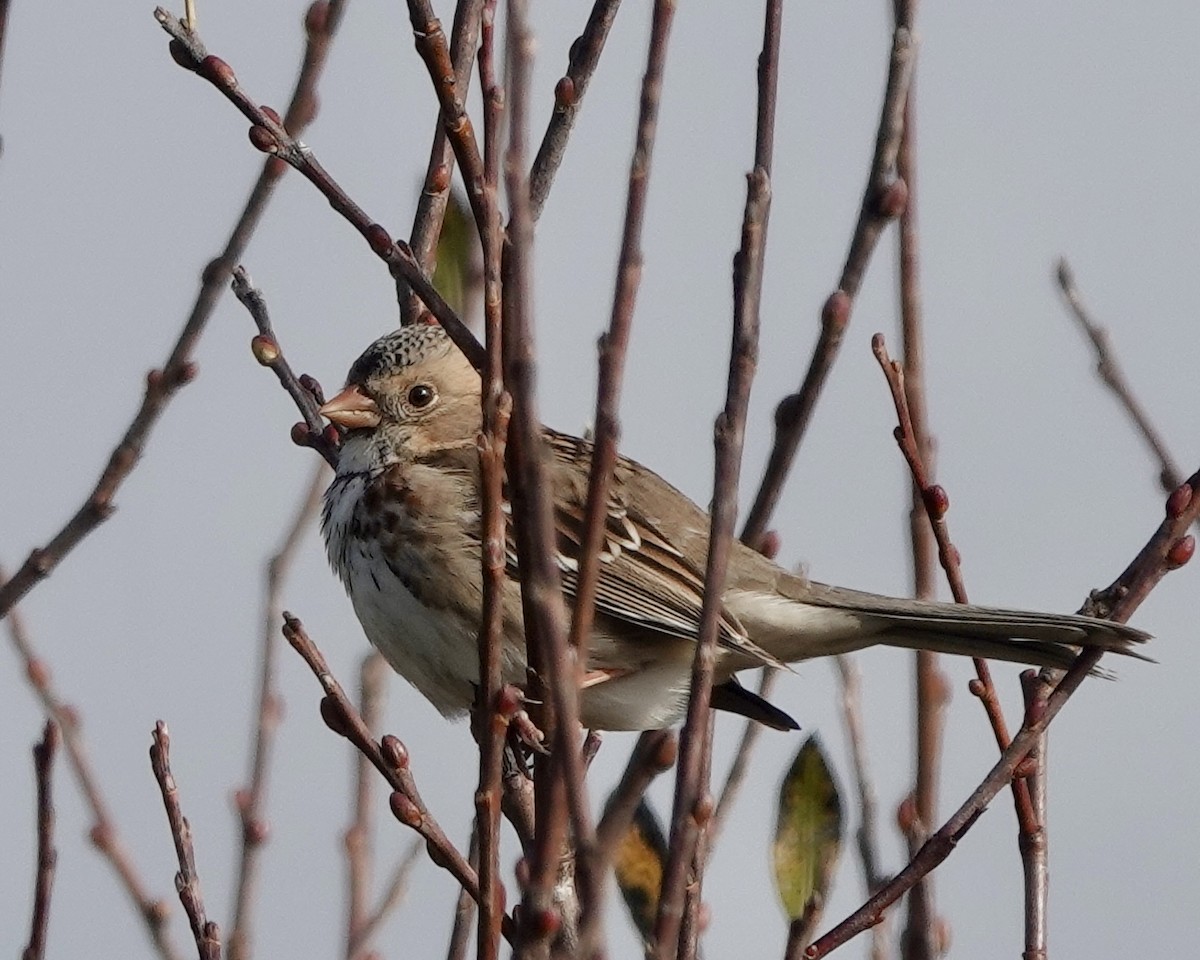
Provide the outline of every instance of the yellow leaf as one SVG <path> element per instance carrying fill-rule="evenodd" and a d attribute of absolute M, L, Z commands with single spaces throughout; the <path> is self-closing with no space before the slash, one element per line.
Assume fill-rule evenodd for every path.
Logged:
<path fill-rule="evenodd" d="M 799 750 L 780 787 L 776 830 L 772 849 L 776 887 L 789 920 L 795 920 L 816 909 L 825 901 L 834 870 L 838 862 L 843 834 L 843 819 L 841 799 L 833 775 L 818 738 L 814 735 L 808 738 Z"/>

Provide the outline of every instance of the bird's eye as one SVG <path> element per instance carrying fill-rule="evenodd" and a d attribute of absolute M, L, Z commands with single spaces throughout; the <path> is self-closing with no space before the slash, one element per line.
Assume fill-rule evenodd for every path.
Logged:
<path fill-rule="evenodd" d="M 407 396 L 408 404 L 415 409 L 421 409 L 428 406 L 436 397 L 436 392 L 432 386 L 427 384 L 418 384 L 409 389 Z"/>

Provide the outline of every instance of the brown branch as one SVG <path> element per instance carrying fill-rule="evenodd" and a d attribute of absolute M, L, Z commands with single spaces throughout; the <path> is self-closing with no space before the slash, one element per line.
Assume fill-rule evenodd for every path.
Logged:
<path fill-rule="evenodd" d="M 1159 464 L 1159 481 L 1163 491 L 1169 493 L 1181 484 L 1181 472 L 1160 434 L 1151 421 L 1144 408 L 1134 395 L 1113 351 L 1107 330 L 1094 321 L 1084 304 L 1072 271 L 1066 259 L 1058 260 L 1056 272 L 1058 284 L 1072 315 L 1093 346 L 1097 362 L 1096 371 L 1102 381 L 1113 393 L 1134 424 L 1137 430 Z"/>
<path fill-rule="evenodd" d="M 1048 895 L 1049 887 L 1048 847 L 1049 843 L 1047 827 L 1048 736 L 1043 730 L 1025 760 L 1030 768 L 1027 779 L 1037 827 L 1032 833 L 1019 835 L 1024 873 L 1024 931 L 1025 947 L 1021 960 L 1047 960 Z M 1027 717 L 1036 717 L 1043 708 L 1051 687 L 1040 679 L 1038 670 L 1022 671 L 1021 678 Z"/>
<path fill-rule="evenodd" d="M 597 827 L 597 856 L 602 867 L 606 869 L 611 862 L 616 849 L 628 830 L 636 810 L 651 782 L 675 763 L 678 751 L 678 741 L 673 731 L 667 730 L 643 731 L 636 742 L 620 781 L 608 800 Z"/>
<path fill-rule="evenodd" d="M 532 699 L 540 703 L 539 720 L 552 745 L 550 758 L 539 758 L 535 772 L 536 826 L 527 883 L 523 883 L 521 956 L 544 955 L 551 934 L 562 929 L 569 918 L 553 905 L 569 817 L 584 844 L 593 835 L 578 744 L 578 667 L 565 636 L 565 613 L 557 564 L 552 492 L 542 456 L 542 434 L 535 401 L 535 367 L 532 314 L 532 260 L 533 228 L 526 163 L 533 42 L 527 19 L 526 1 L 509 3 L 506 12 L 506 88 L 509 111 L 509 140 L 503 163 L 509 204 L 508 247 L 503 304 L 503 341 L 505 383 L 512 395 L 512 418 L 508 437 L 509 471 Z"/>
<path fill-rule="evenodd" d="M 481 383 L 482 431 L 479 440 L 481 498 L 483 610 L 479 634 L 480 682 L 473 719 L 480 750 L 475 826 L 472 837 L 484 897 L 478 916 L 477 960 L 497 960 L 505 894 L 500 869 L 500 815 L 505 795 L 502 774 L 509 711 L 502 708 L 503 599 L 506 582 L 506 520 L 503 507 L 504 464 L 511 400 L 504 390 L 503 373 L 501 257 L 503 241 L 498 198 L 500 115 L 503 95 L 496 80 L 494 58 L 495 0 L 489 0 L 483 12 L 479 61 L 480 85 L 485 102 L 483 177 L 485 224 L 480 236 L 484 259 L 484 319 L 487 356 Z M 455 919 L 469 920 L 461 903 Z"/>
<path fill-rule="evenodd" d="M 121 837 L 99 785 L 81 734 L 79 715 L 75 707 L 64 702 L 53 686 L 50 667 L 34 650 L 19 609 L 13 607 L 8 616 L 8 627 L 11 640 L 21 662 L 26 676 L 46 715 L 56 723 L 61 734 L 68 762 L 93 821 L 89 834 L 92 844 L 109 863 L 146 929 L 160 960 L 181 960 L 181 953 L 171 938 L 166 923 L 170 910 L 164 900 L 151 897 Z M 0 570 L 0 591 L 5 581 Z"/>
<path fill-rule="evenodd" d="M 763 730 L 763 725 L 751 719 L 745 723 L 744 728 L 717 802 L 709 831 L 709 851 L 714 848 L 743 785 L 751 756 Z M 762 669 L 757 692 L 760 697 L 768 700 L 778 675 L 776 669 L 769 667 Z"/>
<path fill-rule="evenodd" d="M 410 879 L 421 851 L 421 840 L 415 840 L 407 849 L 394 870 L 388 884 L 373 909 L 363 915 L 355 934 L 348 941 L 347 960 L 358 960 L 363 957 L 370 943 L 386 919 L 404 899 L 408 892 Z M 468 896 L 467 903 L 471 902 Z"/>
<path fill-rule="evenodd" d="M 371 765 L 366 755 L 360 752 L 356 756 L 354 802 L 351 822 L 344 834 L 347 865 L 347 899 L 346 952 L 347 960 L 352 960 L 370 941 L 364 931 L 368 921 L 372 868 L 372 828 Z M 388 665 L 380 653 L 373 651 L 363 657 L 359 675 L 359 708 L 364 724 L 369 731 L 377 731 L 381 725 L 389 672 Z"/>
<path fill-rule="evenodd" d="M 295 425 L 292 430 L 292 440 L 300 445 L 313 447 L 329 465 L 336 468 L 340 435 L 337 427 L 324 422 L 319 413 L 323 400 L 318 386 L 312 378 L 296 376 L 285 356 L 271 324 L 265 299 L 261 290 L 254 287 L 247 271 L 240 264 L 233 269 L 231 288 L 239 302 L 248 310 L 260 333 L 251 340 L 252 352 L 256 360 L 275 374 L 281 385 L 293 400 L 304 419 L 303 423 Z"/>
<path fill-rule="evenodd" d="M 196 865 L 193 838 L 190 823 L 182 814 L 177 785 L 170 768 L 170 737 L 165 723 L 159 720 L 152 734 L 154 743 L 150 749 L 151 767 L 161 792 L 179 864 L 175 885 L 192 930 L 200 960 L 221 960 L 220 930 L 217 924 L 207 919 Z"/>
<path fill-rule="evenodd" d="M 588 640 L 591 634 L 603 550 L 608 527 L 610 486 L 618 454 L 620 399 L 631 328 L 643 266 L 641 240 L 673 8 L 656 6 L 641 89 L 635 144 L 628 177 L 626 209 L 609 327 L 598 343 L 599 365 L 594 423 L 594 440 L 590 466 L 576 592 L 569 637 L 580 673 L 588 660 Z M 576 827 L 577 870 L 580 879 L 582 924 L 581 937 L 586 957 L 599 935 L 603 919 L 602 873 L 598 837 L 580 834 Z M 610 4 L 607 14 L 610 22 L 617 5 Z M 574 118 L 571 110 L 566 129 Z M 594 8 L 593 17 L 601 12 Z"/>
<path fill-rule="evenodd" d="M 22 954 L 22 960 L 42 960 L 45 954 L 51 899 L 57 856 L 54 839 L 55 814 L 52 791 L 52 778 L 54 757 L 59 743 L 59 731 L 53 720 L 47 720 L 44 727 L 43 738 L 33 749 L 37 799 L 37 858 L 30 935 L 28 943 Z"/>
<path fill-rule="evenodd" d="M 941 486 L 931 482 L 922 459 L 906 398 L 904 368 L 889 358 L 882 334 L 876 334 L 872 340 L 872 349 L 888 382 L 899 423 L 894 436 L 909 466 L 913 482 L 919 492 L 937 544 L 939 560 L 946 574 L 955 603 L 969 603 L 962 575 L 959 552 L 951 541 L 945 516 L 949 506 L 949 497 Z M 1010 741 L 1007 725 L 987 660 L 977 657 L 972 660 L 978 678 L 971 682 L 970 689 L 983 705 L 1000 752 L 1006 751 Z M 1020 832 L 1030 835 L 1037 827 L 1029 797 L 1027 784 L 1021 779 L 1011 784 Z M 929 822 L 921 824 L 922 832 L 928 829 Z"/>
<path fill-rule="evenodd" d="M 459 167 L 466 189 L 467 197 L 482 238 L 487 233 L 490 218 L 485 199 L 483 159 L 472 123 L 465 107 L 466 86 L 470 75 L 469 69 L 460 71 L 464 81 L 459 82 L 459 65 L 454 62 L 445 34 L 429 0 L 406 0 L 417 50 L 429 73 L 440 106 L 440 120 Z"/>
<path fill-rule="evenodd" d="M 235 264 L 240 260 L 286 167 L 273 158 L 267 159 L 222 253 L 203 269 L 201 286 L 189 314 L 163 367 L 149 372 L 142 403 L 87 499 L 72 518 L 44 547 L 33 550 L 18 572 L 0 590 L 0 617 L 4 616 L 35 584 L 46 578 L 72 549 L 115 511 L 114 496 L 139 460 L 151 432 L 175 393 L 195 377 L 197 369 L 191 358 Z M 297 136 L 316 113 L 315 89 L 345 0 L 317 1 L 304 17 L 308 38 L 303 62 L 283 124 Z"/>
<path fill-rule="evenodd" d="M 454 164 L 454 152 L 447 138 L 444 124 L 439 111 L 422 189 L 410 233 L 410 248 L 427 275 L 432 276 L 436 265 L 437 246 L 450 194 Z M 450 40 L 450 58 L 453 64 L 456 89 L 464 100 L 468 90 L 477 41 L 479 37 L 483 10 L 489 4 L 484 0 L 460 0 L 456 5 Z M 422 312 L 420 302 L 402 279 L 397 279 L 397 292 L 402 324 L 417 322 Z M 494 0 L 490 1 L 494 15 Z"/>
<path fill-rule="evenodd" d="M 2 73 L 8 17 L 10 6 L 10 0 L 0 0 L 0 75 Z M 3 140 L 0 136 L 0 154 L 2 154 L 3 144 Z"/>
<path fill-rule="evenodd" d="M 409 765 L 407 750 L 398 739 L 389 735 L 377 742 L 338 682 L 331 673 L 327 663 L 298 618 L 285 610 L 283 635 L 309 666 L 325 692 L 321 705 L 321 715 L 330 729 L 349 740 L 354 747 L 367 756 L 373 766 L 382 774 L 394 791 L 389 800 L 393 814 L 403 823 L 416 831 L 425 841 L 431 861 L 448 872 L 478 901 L 479 889 L 476 872 L 454 846 L 422 800 Z M 512 933 L 507 916 L 504 925 L 507 937 Z"/>
<path fill-rule="evenodd" d="M 466 960 L 473 920 L 475 916 L 476 904 L 464 890 L 460 890 L 456 903 L 450 938 L 447 950 L 447 960 Z M 478 866 L 479 858 L 478 831 L 473 828 L 469 848 L 469 861 Z"/>
<path fill-rule="evenodd" d="M 860 823 L 856 838 L 865 887 L 869 895 L 877 890 L 884 882 L 877 845 L 877 804 L 875 791 L 868 771 L 862 711 L 861 678 L 855 659 L 849 655 L 842 654 L 834 657 L 834 664 L 839 674 L 843 720 L 849 745 L 858 801 Z"/>
<path fill-rule="evenodd" d="M 621 0 L 596 0 L 583 31 L 571 45 L 567 73 L 556 83 L 554 110 L 529 174 L 531 215 L 535 222 L 539 219 L 565 152 L 566 145 L 583 101 L 590 79 L 596 68 Z"/>
<path fill-rule="evenodd" d="M 767 170 L 758 164 L 749 176 L 741 246 L 734 260 L 734 320 L 726 403 L 713 428 L 716 457 L 712 519 L 699 636 L 692 672 L 688 710 L 680 741 L 680 757 L 672 815 L 670 847 L 655 926 L 655 954 L 661 960 L 677 955 L 681 923 L 685 891 L 699 833 L 705 829 L 714 811 L 707 778 L 703 775 L 711 749 L 709 711 L 716 652 L 716 640 L 727 566 L 737 509 L 737 491 L 749 393 L 757 356 L 762 267 L 770 200 L 770 182 Z"/>
<path fill-rule="evenodd" d="M 269 835 L 269 824 L 265 818 L 266 790 L 276 733 L 282 717 L 283 703 L 275 679 L 276 650 L 278 643 L 277 623 L 281 614 L 280 595 L 302 537 L 319 506 L 321 493 L 328 479 L 324 464 L 318 465 L 276 552 L 265 565 L 263 617 L 259 662 L 259 689 L 253 736 L 248 783 L 235 793 L 235 805 L 241 825 L 239 865 L 234 896 L 232 929 L 228 939 L 229 960 L 250 957 L 251 917 L 255 904 L 261 851 Z"/>
<path fill-rule="evenodd" d="M 402 277 L 414 290 L 470 362 L 478 368 L 484 361 L 483 347 L 436 290 L 407 245 L 393 240 L 384 227 L 370 218 L 343 190 L 317 160 L 311 149 L 289 134 L 273 110 L 261 106 L 241 88 L 231 67 L 218 57 L 209 54 L 197 34 L 188 31 L 178 19 L 161 7 L 155 10 L 155 18 L 171 37 L 170 51 L 177 63 L 211 83 L 251 122 L 250 141 L 256 148 L 296 169 L 320 191 L 334 209 L 360 233 L 377 256 L 385 262 L 394 277 Z"/>
<path fill-rule="evenodd" d="M 904 207 L 906 189 L 902 180 L 892 178 L 903 124 L 903 111 L 911 78 L 916 45 L 910 29 L 898 27 L 894 33 L 884 98 L 872 162 L 858 218 L 837 288 L 827 299 L 821 313 L 821 332 L 800 390 L 782 400 L 775 411 L 775 439 L 760 486 L 742 532 L 742 541 L 756 548 L 766 530 L 821 391 L 839 351 L 861 282 L 881 231 Z"/>
<path fill-rule="evenodd" d="M 809 947 L 804 956 L 810 960 L 821 957 L 878 921 L 884 910 L 943 861 L 983 812 L 990 801 L 1020 772 L 1027 772 L 1022 763 L 1057 714 L 1101 659 L 1104 650 L 1096 648 L 1081 652 L 1038 710 L 1030 711 L 1018 733 L 980 784 L 938 831 L 927 840 L 905 868 L 856 911 Z M 1089 614 L 1125 623 L 1166 573 L 1186 564 L 1195 552 L 1195 540 L 1187 531 L 1200 515 L 1200 470 L 1167 497 L 1165 519 L 1121 575 L 1105 589 L 1091 593 L 1083 609 Z"/>

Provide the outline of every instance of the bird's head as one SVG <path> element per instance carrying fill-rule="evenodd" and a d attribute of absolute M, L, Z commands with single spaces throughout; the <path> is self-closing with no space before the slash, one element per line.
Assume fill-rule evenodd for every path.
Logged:
<path fill-rule="evenodd" d="M 346 447 L 362 454 L 369 448 L 383 454 L 386 462 L 405 457 L 417 457 L 435 450 L 475 443 L 480 426 L 480 377 L 439 325 L 417 324 L 403 327 L 376 340 L 352 365 L 345 388 L 319 409 L 321 414 L 347 430 Z"/>

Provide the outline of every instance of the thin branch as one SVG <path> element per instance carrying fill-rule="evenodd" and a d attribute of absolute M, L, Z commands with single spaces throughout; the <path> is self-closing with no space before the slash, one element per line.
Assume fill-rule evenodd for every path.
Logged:
<path fill-rule="evenodd" d="M 880 920 L 884 910 L 945 859 L 999 791 L 1010 783 L 1050 723 L 1101 659 L 1104 650 L 1096 648 L 1082 651 L 1046 699 L 1044 706 L 1028 713 L 1020 730 L 981 783 L 939 830 L 928 839 L 907 866 L 866 903 L 809 947 L 804 956 L 810 960 L 823 956 Z M 1109 587 L 1091 594 L 1083 608 L 1087 614 L 1125 623 L 1167 572 L 1185 565 L 1195 552 L 1195 540 L 1187 531 L 1200 515 L 1200 470 L 1167 497 L 1165 519 L 1121 575 Z"/>
<path fill-rule="evenodd" d="M 962 575 L 959 553 L 951 541 L 945 516 L 949 506 L 949 497 L 941 486 L 931 482 L 924 465 L 907 403 L 904 367 L 889 358 L 882 334 L 876 334 L 872 340 L 872 349 L 888 382 L 899 423 L 894 436 L 909 466 L 914 484 L 918 490 L 937 544 L 939 560 L 944 570 L 956 603 L 969 603 Z M 972 660 L 978 678 L 970 683 L 970 689 L 984 707 L 998 747 L 1003 753 L 1011 742 L 1007 725 L 987 660 L 977 657 Z M 1020 832 L 1031 834 L 1037 828 L 1025 780 L 1018 779 L 1011 784 Z M 919 825 L 922 833 L 929 828 L 929 822 Z"/>
<path fill-rule="evenodd" d="M 505 381 L 514 401 L 508 443 L 510 480 L 532 698 L 540 703 L 539 721 L 553 745 L 550 758 L 539 758 L 535 779 L 536 831 L 522 903 L 520 956 L 544 955 L 551 935 L 565 928 L 565 910 L 555 908 L 555 888 L 567 892 L 570 885 L 558 886 L 560 861 L 570 816 L 582 844 L 590 842 L 593 829 L 584 788 L 584 771 L 577 745 L 579 725 L 578 666 L 566 640 L 565 614 L 558 568 L 551 488 L 542 454 L 542 432 L 535 401 L 532 262 L 533 230 L 527 171 L 530 83 L 534 40 L 527 21 L 528 2 L 515 0 L 506 9 L 505 82 L 509 112 L 509 140 L 503 164 L 509 205 L 509 242 L 503 304 Z M 585 902 L 593 898 L 584 890 Z"/>
<path fill-rule="evenodd" d="M 6 38 L 7 34 L 7 25 L 10 6 L 10 0 L 0 0 L 0 76 L 2 76 L 2 71 Z M 2 154 L 3 144 L 3 140 L 0 136 L 0 154 Z"/>
<path fill-rule="evenodd" d="M 191 825 L 182 813 L 177 786 L 170 768 L 170 737 L 165 723 L 159 720 L 153 732 L 153 743 L 150 749 L 151 767 L 160 788 L 179 864 L 175 885 L 192 930 L 200 960 L 221 960 L 220 932 L 217 923 L 207 920 L 196 863 Z"/>
<path fill-rule="evenodd" d="M 844 654 L 834 657 L 834 663 L 839 675 L 843 721 L 849 745 L 860 814 L 860 822 L 856 837 L 859 856 L 863 871 L 864 885 L 870 895 L 884 883 L 877 846 L 877 805 L 875 791 L 868 771 L 862 712 L 861 678 L 855 658 Z"/>
<path fill-rule="evenodd" d="M 821 313 L 821 332 L 801 388 L 781 401 L 775 412 L 775 439 L 760 486 L 742 532 L 742 541 L 756 547 L 766 530 L 821 391 L 839 351 L 861 282 L 881 231 L 903 209 L 906 191 L 903 181 L 892 178 L 903 124 L 903 116 L 915 55 L 915 41 L 910 30 L 900 27 L 895 30 L 890 54 L 888 76 L 873 158 L 858 218 L 837 289 L 827 299 Z"/>
<path fill-rule="evenodd" d="M 709 832 L 710 839 L 709 846 L 710 851 L 714 848 L 743 785 L 751 756 L 763 730 L 763 725 L 750 719 L 745 725 L 717 802 Z M 764 699 L 768 699 L 773 689 L 778 674 L 774 668 L 766 667 L 761 672 L 757 694 Z"/>
<path fill-rule="evenodd" d="M 439 111 L 422 189 L 410 233 L 410 246 L 417 261 L 428 275 L 432 277 L 436 264 L 437 246 L 449 200 L 454 166 L 454 155 Z M 450 40 L 450 58 L 453 64 L 456 88 L 464 101 L 467 93 L 484 9 L 488 4 L 485 0 L 459 0 L 456 6 Z M 397 292 L 402 324 L 417 322 L 422 312 L 420 302 L 402 279 L 397 279 Z"/>
<path fill-rule="evenodd" d="M 255 288 L 248 272 L 240 264 L 234 268 L 231 287 L 236 297 L 250 313 L 260 333 L 251 340 L 251 348 L 256 360 L 274 373 L 285 390 L 292 398 L 304 419 L 304 423 L 295 425 L 292 432 L 293 440 L 302 445 L 309 446 L 319 452 L 329 465 L 336 468 L 340 435 L 336 427 L 325 423 L 318 412 L 323 400 L 319 394 L 314 394 L 313 379 L 295 375 L 272 328 L 264 295 L 260 289 Z"/>
<path fill-rule="evenodd" d="M 1021 960 L 1047 960 L 1047 942 L 1049 877 L 1049 840 L 1047 827 L 1048 737 L 1044 730 L 1025 759 L 1030 768 L 1027 778 L 1037 828 L 1030 834 L 1021 833 L 1019 837 L 1024 871 L 1024 929 L 1025 947 Z M 1027 716 L 1036 717 L 1041 711 L 1051 687 L 1041 680 L 1037 670 L 1026 670 L 1020 674 Z"/>
<path fill-rule="evenodd" d="M 42 960 L 45 954 L 51 899 L 57 856 L 54 840 L 55 812 L 53 803 L 52 782 L 53 764 L 59 741 L 59 730 L 53 720 L 47 720 L 44 727 L 43 738 L 33 749 L 37 797 L 37 858 L 30 935 L 28 944 L 22 954 L 22 960 Z"/>
<path fill-rule="evenodd" d="M 466 960 L 473 920 L 476 915 L 476 904 L 464 890 L 460 890 L 456 903 L 450 938 L 447 951 L 447 960 Z M 479 853 L 478 830 L 473 828 L 469 848 L 469 861 L 476 866 L 479 861 Z"/>
<path fill-rule="evenodd" d="M 155 18 L 171 37 L 170 51 L 177 63 L 211 83 L 251 122 L 250 141 L 256 148 L 296 169 L 318 189 L 334 209 L 366 239 L 373 252 L 387 264 L 392 274 L 403 278 L 414 290 L 470 362 L 478 368 L 484 360 L 483 347 L 436 290 L 406 244 L 393 240 L 384 227 L 370 218 L 343 190 L 317 160 L 311 149 L 288 133 L 273 110 L 261 106 L 241 88 L 231 67 L 218 57 L 209 54 L 198 35 L 187 31 L 176 17 L 160 7 L 155 9 Z"/>
<path fill-rule="evenodd" d="M 53 686 L 50 667 L 34 650 L 19 609 L 13 607 L 8 616 L 9 634 L 26 676 L 46 715 L 54 721 L 60 730 L 68 762 L 93 821 L 89 834 L 92 844 L 110 864 L 136 912 L 143 922 L 160 960 L 181 960 L 182 956 L 167 930 L 168 906 L 164 900 L 151 897 L 122 839 L 102 793 L 82 737 L 78 712 L 75 707 L 64 702 Z M 4 582 L 4 574 L 0 570 L 0 591 Z"/>
<path fill-rule="evenodd" d="M 418 838 L 411 843 L 394 870 L 390 879 L 377 904 L 364 915 L 356 932 L 349 941 L 347 956 L 348 960 L 357 960 L 362 957 L 385 920 L 403 901 L 408 892 L 410 879 L 421 852 L 421 842 Z"/>
<path fill-rule="evenodd" d="M 285 610 L 283 635 L 309 666 L 325 692 L 321 707 L 322 715 L 330 729 L 349 740 L 358 750 L 364 753 L 394 790 L 390 800 L 393 813 L 401 822 L 415 830 L 425 840 L 430 859 L 448 872 L 478 901 L 479 889 L 476 872 L 452 843 L 424 804 L 409 766 L 407 750 L 396 737 L 384 736 L 382 743 L 376 742 L 360 715 L 330 671 L 327 663 L 297 618 Z M 505 917 L 505 936 L 511 936 L 511 921 Z"/>
<path fill-rule="evenodd" d="M 352 820 L 344 835 L 347 866 L 347 960 L 351 960 L 370 942 L 363 932 L 368 920 L 372 869 L 372 833 L 373 825 L 371 787 L 374 782 L 370 762 L 365 754 L 355 753 L 355 785 Z M 360 666 L 359 683 L 359 707 L 364 724 L 369 731 L 377 731 L 381 725 L 389 672 L 388 665 L 380 653 L 373 651 L 365 655 Z"/>
<path fill-rule="evenodd" d="M 1114 394 L 1157 461 L 1160 467 L 1159 480 L 1162 489 L 1168 493 L 1177 488 L 1181 482 L 1181 472 L 1160 434 L 1151 421 L 1144 408 L 1134 395 L 1112 349 L 1107 330 L 1094 321 L 1084 304 L 1072 271 L 1066 259 L 1058 260 L 1056 273 L 1058 284 L 1072 315 L 1093 346 L 1097 363 L 1096 370 L 1102 381 Z"/>
<path fill-rule="evenodd" d="M 266 791 L 276 732 L 282 718 L 283 702 L 276 683 L 275 670 L 282 587 L 288 575 L 300 542 L 319 506 L 321 493 L 328 480 L 327 468 L 318 463 L 278 549 L 265 566 L 263 624 L 260 644 L 259 689 L 248 783 L 235 793 L 235 803 L 241 826 L 240 855 L 232 914 L 234 923 L 227 943 L 230 960 L 250 957 L 251 917 L 256 899 L 260 854 L 269 834 L 269 825 L 265 817 Z"/>
<path fill-rule="evenodd" d="M 115 511 L 114 496 L 139 460 L 151 432 L 175 393 L 196 376 L 197 369 L 191 358 L 235 264 L 240 260 L 286 167 L 273 157 L 267 159 L 222 253 L 205 266 L 199 293 L 163 367 L 149 372 L 142 403 L 86 501 L 62 529 L 43 547 L 33 550 L 19 571 L 0 590 L 0 618 L 36 584 L 47 577 L 72 549 Z M 331 0 L 312 5 L 304 19 L 308 40 L 301 69 L 283 123 L 287 130 L 298 136 L 316 113 L 315 89 L 344 6 L 344 0 Z"/>
<path fill-rule="evenodd" d="M 597 849 L 599 862 L 604 870 L 611 863 L 617 847 L 627 833 L 635 812 L 647 789 L 654 779 L 674 765 L 678 754 L 678 739 L 672 730 L 653 730 L 640 733 L 621 779 L 608 800 L 597 827 Z"/>
<path fill-rule="evenodd" d="M 596 0 L 583 31 L 571 45 L 567 73 L 556 83 L 554 110 L 529 174 L 531 215 L 535 223 L 540 217 L 555 176 L 562 161 L 568 139 L 582 104 L 589 82 L 596 68 L 621 0 Z"/>
<path fill-rule="evenodd" d="M 620 433 L 620 400 L 626 358 L 643 263 L 641 240 L 673 8 L 656 6 L 641 89 L 636 139 L 628 177 L 626 209 L 609 328 L 598 341 L 599 363 L 593 440 L 575 599 L 569 637 L 580 676 L 588 659 L 588 640 L 591 634 L 603 551 L 608 528 L 611 482 L 618 455 L 617 446 Z M 583 946 L 585 957 L 601 931 L 604 901 L 597 837 L 581 836 L 576 825 L 577 868 L 580 880 Z M 607 12 L 611 22 L 617 5 L 612 4 Z M 566 129 L 575 116 L 571 110 Z"/>
<path fill-rule="evenodd" d="M 484 319 L 487 359 L 481 378 L 482 429 L 479 439 L 481 518 L 484 545 L 481 552 L 483 607 L 479 636 L 480 681 L 473 719 L 480 750 L 478 788 L 475 796 L 476 816 L 472 839 L 483 895 L 476 938 L 478 960 L 497 960 L 505 894 L 500 869 L 500 816 L 505 794 L 502 776 L 509 711 L 502 708 L 503 601 L 506 582 L 506 519 L 504 513 L 504 466 L 511 401 L 504 388 L 503 366 L 501 265 L 503 236 L 499 207 L 499 157 L 500 119 L 503 96 L 495 75 L 495 1 L 489 0 L 483 11 L 479 58 L 480 85 L 484 99 L 483 209 L 487 218 L 480 236 L 484 262 Z M 460 921 L 470 920 L 460 897 L 451 949 L 467 934 L 456 932 Z"/>
<path fill-rule="evenodd" d="M 711 749 L 710 701 L 716 655 L 716 641 L 727 567 L 737 509 L 737 490 L 750 388 L 757 359 L 760 301 L 766 231 L 770 202 L 770 182 L 767 170 L 759 164 L 749 175 L 741 246 L 734 260 L 734 320 L 726 403 L 714 426 L 715 462 L 714 496 L 699 637 L 692 672 L 687 718 L 682 731 L 669 848 L 654 934 L 656 956 L 662 960 L 677 956 L 685 890 L 699 835 L 711 819 L 713 804 L 705 774 Z"/>

